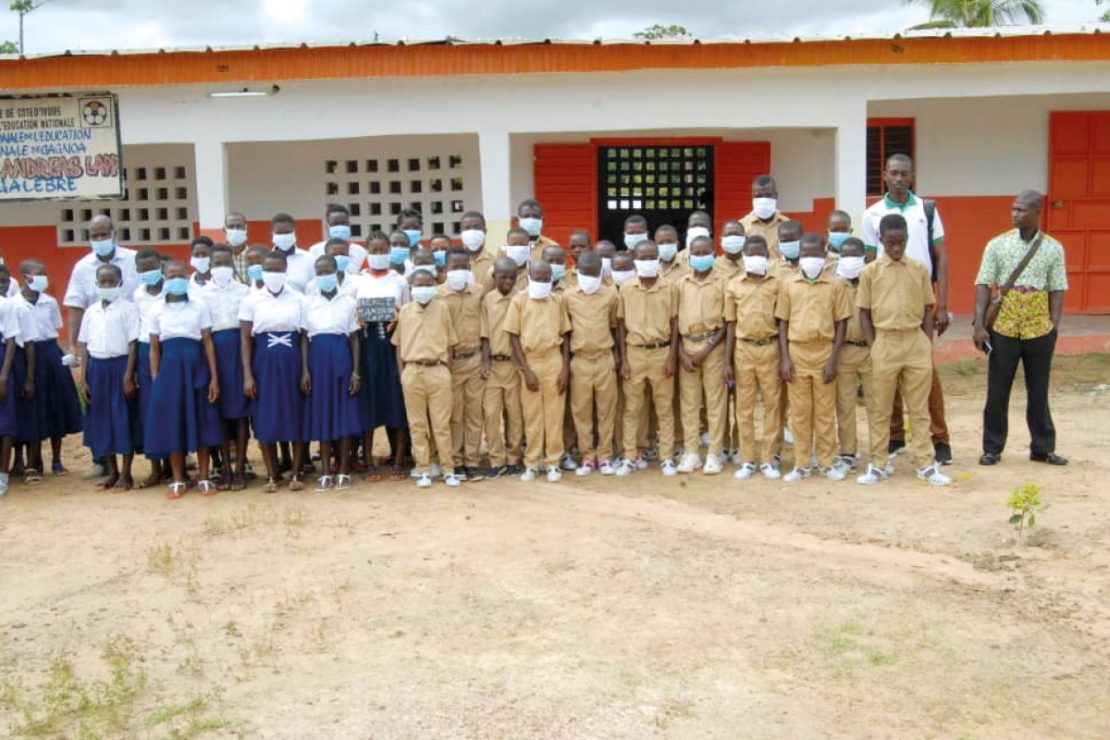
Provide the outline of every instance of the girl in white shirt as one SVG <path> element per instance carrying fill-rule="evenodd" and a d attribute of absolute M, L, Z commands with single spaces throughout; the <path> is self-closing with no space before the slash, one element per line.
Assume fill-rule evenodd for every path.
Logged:
<path fill-rule="evenodd" d="M 133 301 L 139 312 L 140 321 L 137 356 L 137 415 L 140 431 L 138 446 L 142 446 L 144 438 L 143 430 L 148 412 L 153 379 L 150 372 L 150 319 L 156 309 L 164 303 L 164 281 L 161 256 L 155 249 L 145 248 L 136 253 L 136 269 L 139 285 L 134 292 Z M 168 461 L 153 456 L 143 450 L 150 463 L 151 471 L 146 479 L 138 483 L 138 488 L 143 489 L 155 486 L 170 478 L 171 474 Z"/>
<path fill-rule="evenodd" d="M 355 245 L 341 239 L 332 238 L 326 242 L 326 251 L 316 255 L 317 258 L 325 254 L 334 258 L 337 266 L 336 276 L 338 293 L 355 298 L 360 279 L 359 275 L 348 270 L 353 259 L 349 254 L 349 250 Z M 306 297 L 321 294 L 315 279 L 307 285 L 305 292 Z"/>
<path fill-rule="evenodd" d="M 194 272 L 189 279 L 190 289 L 195 290 L 203 287 L 211 281 L 212 251 L 214 244 L 210 238 L 202 235 L 194 238 L 191 244 L 191 254 L 190 265 Z"/>
<path fill-rule="evenodd" d="M 0 299 L 0 341 L 3 347 L 3 358 L 0 362 L 0 497 L 7 493 L 9 485 L 9 470 L 8 466 L 17 430 L 16 400 L 20 393 L 20 386 L 15 379 L 18 375 L 15 371 L 17 365 L 25 369 L 24 352 L 34 353 L 32 349 L 25 349 L 23 340 L 24 328 L 29 316 L 26 306 L 14 300 Z M 33 366 L 33 354 L 31 360 Z"/>

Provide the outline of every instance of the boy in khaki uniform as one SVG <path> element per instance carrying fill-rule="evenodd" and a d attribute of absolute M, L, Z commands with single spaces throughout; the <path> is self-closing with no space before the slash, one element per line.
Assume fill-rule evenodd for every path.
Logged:
<path fill-rule="evenodd" d="M 495 478 L 504 474 L 515 475 L 519 474 L 523 427 L 520 391 L 520 376 L 512 356 L 512 348 L 509 336 L 502 328 L 510 304 L 516 294 L 514 290 L 517 269 L 515 263 L 507 257 L 501 257 L 494 264 L 495 289 L 487 293 L 482 300 L 480 327 L 482 354 L 482 374 L 485 380 L 483 399 L 484 430 L 491 465 L 486 477 Z"/>
<path fill-rule="evenodd" d="M 744 273 L 743 254 L 746 237 L 742 224 L 736 220 L 730 220 L 723 224 L 720 242 L 722 252 L 716 259 L 714 265 L 714 271 L 727 280 L 731 279 Z"/>
<path fill-rule="evenodd" d="M 577 476 L 586 476 L 597 470 L 604 475 L 612 475 L 615 471 L 612 462 L 615 417 L 617 406 L 617 362 L 619 355 L 613 335 L 618 325 L 618 294 L 615 288 L 603 284 L 601 274 L 601 260 L 594 252 L 584 252 L 578 258 L 578 285 L 563 294 L 571 327 L 570 406 L 581 462 L 576 471 Z M 594 444 L 595 403 L 597 440 Z"/>
<path fill-rule="evenodd" d="M 765 239 L 769 256 L 773 264 L 779 259 L 780 225 L 790 219 L 778 210 L 778 195 L 776 182 L 771 175 L 759 175 L 752 182 L 752 212 L 741 219 L 745 234 L 749 236 L 759 235 Z"/>
<path fill-rule="evenodd" d="M 790 426 L 794 434 L 795 468 L 782 479 L 788 483 L 810 477 L 815 435 L 819 468 L 829 480 L 843 480 L 846 473 L 838 466 L 833 466 L 836 459 L 836 373 L 848 318 L 852 309 L 844 282 L 825 273 L 825 246 L 821 234 L 809 233 L 802 237 L 798 272 L 782 280 L 775 315 L 779 319 L 780 375 L 787 383 L 790 408 Z"/>
<path fill-rule="evenodd" d="M 690 272 L 690 268 L 686 261 L 678 258 L 679 237 L 676 228 L 668 223 L 655 228 L 654 240 L 659 251 L 660 269 L 660 278 L 664 283 L 674 284 L 677 280 Z"/>
<path fill-rule="evenodd" d="M 907 223 L 901 214 L 893 213 L 882 217 L 879 226 L 879 237 L 885 253 L 861 272 L 857 299 L 863 336 L 871 347 L 873 400 L 869 410 L 870 462 L 866 472 L 857 478 L 858 483 L 868 485 L 880 482 L 893 474 L 893 467 L 889 462 L 890 419 L 895 391 L 901 389 L 914 431 L 928 429 L 930 421 L 928 401 L 933 375 L 932 347 L 931 343 L 934 297 L 928 269 L 919 262 L 904 257 L 907 238 Z M 924 434 L 913 434 L 911 445 L 918 478 L 935 485 L 949 485 L 952 479 L 940 472 L 940 464 L 934 459 L 929 438 Z"/>
<path fill-rule="evenodd" d="M 405 305 L 399 312 L 391 342 L 395 347 L 412 444 L 412 452 L 418 474 L 416 485 L 420 488 L 431 487 L 429 436 L 434 435 L 438 451 L 453 450 L 451 435 L 452 378 L 448 368 L 453 349 L 458 340 L 448 307 L 443 301 L 436 298 L 438 290 L 432 273 L 421 270 L 413 273 L 411 293 L 413 300 Z M 446 472 L 443 481 L 450 487 L 459 486 L 459 481 L 452 472 Z"/>
<path fill-rule="evenodd" d="M 484 380 L 481 374 L 481 309 L 483 288 L 475 283 L 466 248 L 452 247 L 447 253 L 445 283 L 439 287 L 439 297 L 448 307 L 458 340 L 450 366 L 452 378 L 452 395 L 451 426 L 454 445 L 453 453 L 454 473 L 459 480 L 479 480 L 485 476 L 479 471 L 480 449 L 483 421 L 483 402 Z"/>
<path fill-rule="evenodd" d="M 525 469 L 519 479 L 524 482 L 534 481 L 541 463 L 546 465 L 548 482 L 558 482 L 561 478 L 560 461 L 563 454 L 563 420 L 565 409 L 565 394 L 569 379 L 569 343 L 567 337 L 571 327 L 562 296 L 552 292 L 551 266 L 540 259 L 530 265 L 528 290 L 515 296 L 509 306 L 502 330 L 509 334 L 514 360 L 522 372 L 523 387 L 521 392 L 525 430 Z"/>
<path fill-rule="evenodd" d="M 759 469 L 765 479 L 776 480 L 780 479 L 779 456 L 781 448 L 781 418 L 780 411 L 783 388 L 779 375 L 781 352 L 778 338 L 779 328 L 775 314 L 781 282 L 770 269 L 766 243 L 762 236 L 755 235 L 746 239 L 743 256 L 744 272 L 729 281 L 725 291 L 723 316 L 726 323 L 726 354 L 732 360 L 725 368 L 727 383 L 735 383 L 735 414 L 739 429 L 737 455 L 743 462 L 734 475 L 735 480 L 748 480 L 757 471 L 756 460 L 763 459 Z M 757 394 L 762 397 L 763 411 L 759 459 L 755 453 L 754 414 Z"/>
<path fill-rule="evenodd" d="M 850 236 L 838 246 L 837 277 L 845 282 L 852 307 L 852 313 L 847 322 L 844 346 L 840 354 L 837 377 L 837 420 L 840 456 L 839 464 L 845 471 L 854 470 L 858 463 L 857 448 L 857 377 L 862 386 L 865 406 L 869 419 L 872 397 L 870 348 L 863 335 L 857 306 L 859 275 L 865 264 L 865 246 L 861 240 Z"/>
<path fill-rule="evenodd" d="M 482 213 L 475 211 L 467 211 L 460 220 L 460 237 L 464 247 L 468 250 L 470 261 L 469 268 L 485 294 L 494 289 L 493 267 L 496 257 L 486 243 L 486 236 L 487 228 L 485 219 Z"/>
<path fill-rule="evenodd" d="M 673 459 L 675 438 L 673 404 L 675 384 L 674 378 L 677 353 L 677 311 L 673 289 L 661 280 L 657 246 L 651 241 L 642 241 L 636 247 L 634 260 L 637 277 L 620 288 L 619 317 L 622 321 L 619 329 L 625 409 L 623 423 L 624 458 L 615 472 L 619 476 L 629 475 L 639 467 L 638 425 L 645 402 L 645 394 L 650 387 L 654 408 L 658 421 L 661 470 L 665 476 L 677 475 L 677 470 Z"/>
<path fill-rule="evenodd" d="M 680 337 L 678 344 L 680 363 L 679 389 L 685 452 L 677 467 L 678 473 L 691 473 L 703 464 L 698 452 L 703 391 L 709 439 L 703 473 L 709 475 L 721 473 L 722 468 L 721 457 L 724 445 L 727 399 L 724 369 L 725 362 L 724 299 L 725 279 L 715 272 L 712 240 L 705 236 L 698 236 L 691 243 L 689 249 L 690 271 L 673 284 L 677 309 L 677 326 Z"/>

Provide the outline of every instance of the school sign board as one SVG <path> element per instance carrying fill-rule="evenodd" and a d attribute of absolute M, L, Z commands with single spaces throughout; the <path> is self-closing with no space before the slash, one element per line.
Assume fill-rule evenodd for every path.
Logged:
<path fill-rule="evenodd" d="M 120 198 L 124 194 L 117 98 L 112 93 L 74 93 L 0 98 L 0 201 L 60 199 L 97 199 Z"/>

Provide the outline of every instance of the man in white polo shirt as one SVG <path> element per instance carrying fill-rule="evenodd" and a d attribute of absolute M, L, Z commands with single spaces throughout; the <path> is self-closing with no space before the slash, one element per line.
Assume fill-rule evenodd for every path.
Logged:
<path fill-rule="evenodd" d="M 897 213 L 905 218 L 908 229 L 905 255 L 925 265 L 930 271 L 937 296 L 934 324 L 938 335 L 945 333 L 949 323 L 947 304 L 948 284 L 948 265 L 943 224 L 939 212 L 933 203 L 920 198 L 912 192 L 914 177 L 912 158 L 905 154 L 893 154 L 887 160 L 884 175 L 887 191 L 883 198 L 865 211 L 862 222 L 862 237 L 867 249 L 867 258 L 869 262 L 882 255 L 883 249 L 879 237 L 879 223 L 886 214 Z M 929 400 L 930 430 L 936 461 L 950 465 L 952 458 L 949 435 L 945 417 L 943 393 L 935 366 Z M 896 396 L 891 418 L 890 452 L 893 454 L 905 448 L 905 431 L 900 394 Z"/>
<path fill-rule="evenodd" d="M 326 208 L 324 223 L 324 238 L 319 242 L 311 246 L 308 251 L 314 260 L 328 253 L 326 247 L 328 241 L 334 238 L 348 242 L 348 258 L 346 272 L 350 275 L 357 275 L 363 269 L 366 259 L 367 253 L 364 247 L 351 240 L 350 212 L 347 207 L 341 204 L 331 203 Z"/>

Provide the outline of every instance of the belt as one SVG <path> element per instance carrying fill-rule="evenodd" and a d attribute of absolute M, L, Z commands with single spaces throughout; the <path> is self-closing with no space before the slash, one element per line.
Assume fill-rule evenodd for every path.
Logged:
<path fill-rule="evenodd" d="M 608 348 L 606 349 L 585 349 L 576 351 L 571 354 L 572 357 L 582 357 L 583 359 L 595 357 L 603 357 L 612 354 L 612 348 Z"/>
<path fill-rule="evenodd" d="M 764 339 L 757 339 L 741 338 L 741 341 L 758 346 L 766 346 L 778 340 L 778 334 Z"/>
<path fill-rule="evenodd" d="M 419 366 L 424 367 L 435 367 L 447 364 L 442 361 L 438 360 L 411 360 L 413 361 L 408 361 L 404 364 L 410 364 Z"/>
<path fill-rule="evenodd" d="M 491 354 L 490 357 L 491 361 L 506 362 L 512 361 L 512 355 L 495 354 Z"/>
<path fill-rule="evenodd" d="M 455 360 L 463 360 L 468 359 L 474 356 L 478 353 L 477 349 L 473 350 L 465 351 L 462 352 L 456 351 L 453 356 Z"/>
<path fill-rule="evenodd" d="M 858 347 L 868 347 L 869 343 L 865 341 L 847 341 L 846 339 L 845 344 Z"/>
<path fill-rule="evenodd" d="M 716 328 L 700 334 L 683 336 L 688 341 L 695 342 L 713 338 L 720 332 L 720 328 Z"/>
<path fill-rule="evenodd" d="M 670 346 L 670 341 L 665 342 L 649 343 L 650 344 L 633 345 L 634 347 L 647 350 L 651 350 Z"/>

